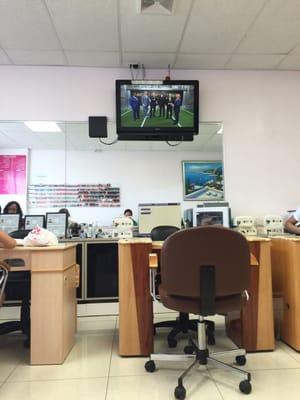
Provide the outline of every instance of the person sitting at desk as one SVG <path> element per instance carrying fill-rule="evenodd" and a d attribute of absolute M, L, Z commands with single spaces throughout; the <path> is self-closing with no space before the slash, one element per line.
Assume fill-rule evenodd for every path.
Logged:
<path fill-rule="evenodd" d="M 12 202 L 7 203 L 3 210 L 3 214 L 19 214 L 23 219 L 23 212 L 19 203 L 15 201 L 10 201 Z"/>
<path fill-rule="evenodd" d="M 68 227 L 69 227 L 74 224 L 75 224 L 75 220 L 74 222 L 70 217 L 70 213 L 68 209 L 66 208 L 62 208 L 57 212 L 61 213 L 65 213 L 67 215 L 67 219 Z"/>
<path fill-rule="evenodd" d="M 293 212 L 291 216 L 285 221 L 284 226 L 285 231 L 290 232 L 288 233 L 296 234 L 300 235 L 300 207 L 298 207 L 295 212 Z"/>
<path fill-rule="evenodd" d="M 126 217 L 129 217 L 133 222 L 133 226 L 137 226 L 138 225 L 136 221 L 133 218 L 133 213 L 131 209 L 125 209 L 124 214 L 122 214 Z"/>

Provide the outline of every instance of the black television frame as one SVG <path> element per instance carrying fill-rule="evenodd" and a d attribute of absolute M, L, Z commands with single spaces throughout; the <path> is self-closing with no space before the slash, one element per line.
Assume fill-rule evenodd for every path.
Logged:
<path fill-rule="evenodd" d="M 116 129 L 119 140 L 137 140 L 168 141 L 193 141 L 193 136 L 199 133 L 199 80 L 116 80 Z M 178 128 L 170 127 L 151 127 L 147 128 L 135 127 L 121 127 L 121 85 L 144 84 L 148 84 L 146 83 L 155 85 L 159 84 L 164 85 L 190 85 L 194 87 L 194 122 L 193 127 L 184 127 Z"/>

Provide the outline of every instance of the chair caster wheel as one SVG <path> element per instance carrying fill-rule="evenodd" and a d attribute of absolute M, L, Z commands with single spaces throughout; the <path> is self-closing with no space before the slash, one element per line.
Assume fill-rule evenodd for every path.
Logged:
<path fill-rule="evenodd" d="M 181 400 L 185 399 L 186 395 L 186 388 L 185 390 L 184 386 L 177 386 L 175 389 L 174 394 L 175 398 Z"/>
<path fill-rule="evenodd" d="M 184 353 L 187 354 L 193 354 L 194 350 L 193 346 L 192 345 L 188 345 L 184 347 Z"/>
<path fill-rule="evenodd" d="M 243 356 L 236 356 L 235 361 L 236 359 L 236 364 L 240 366 L 241 366 L 245 365 L 247 360 L 246 361 L 246 357 L 242 355 Z"/>
<path fill-rule="evenodd" d="M 150 360 L 146 362 L 144 368 L 145 366 L 145 369 L 146 371 L 151 373 L 155 371 L 156 367 L 155 363 L 153 362 L 155 361 Z"/>
<path fill-rule="evenodd" d="M 173 338 L 169 339 L 168 340 L 168 347 L 171 348 L 176 348 L 177 344 L 177 340 Z"/>
<path fill-rule="evenodd" d="M 251 392 L 252 388 L 251 384 L 249 380 L 244 380 L 242 381 L 241 381 L 239 385 L 239 389 L 242 393 L 247 394 L 249 394 Z"/>

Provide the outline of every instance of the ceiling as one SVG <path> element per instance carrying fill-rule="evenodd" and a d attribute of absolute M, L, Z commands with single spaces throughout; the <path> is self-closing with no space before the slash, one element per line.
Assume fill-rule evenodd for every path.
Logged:
<path fill-rule="evenodd" d="M 235 69 L 300 70 L 300 0 L 160 0 L 161 3 L 171 3 L 171 14 L 162 10 L 161 5 L 154 1 L 155 6 L 147 7 L 141 14 L 141 0 L 0 0 L 0 65 L 45 65 L 103 67 L 127 67 L 132 63 L 144 64 L 145 68 L 165 68 L 169 65 L 175 69 Z M 144 0 L 144 4 L 154 2 Z"/>
<path fill-rule="evenodd" d="M 199 124 L 199 134 L 195 136 L 194 141 L 181 143 L 177 146 L 175 141 L 170 147 L 166 142 L 138 141 L 119 141 L 110 146 L 100 143 L 99 139 L 95 138 L 89 138 L 87 122 L 62 122 L 58 123 L 62 131 L 61 133 L 37 133 L 33 132 L 21 121 L 0 121 L 0 148 L 10 149 L 25 148 L 36 150 L 64 150 L 97 151 L 95 152 L 108 151 L 121 151 L 125 150 L 138 151 L 195 151 L 216 153 L 222 153 L 222 134 L 217 133 L 222 126 L 222 122 L 204 122 Z M 108 138 L 102 139 L 103 142 L 110 143 L 116 141 L 116 127 L 114 123 L 108 123 Z"/>

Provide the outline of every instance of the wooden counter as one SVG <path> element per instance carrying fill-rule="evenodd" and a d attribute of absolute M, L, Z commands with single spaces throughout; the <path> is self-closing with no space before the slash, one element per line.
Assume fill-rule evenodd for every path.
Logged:
<path fill-rule="evenodd" d="M 120 240 L 119 243 L 119 355 L 126 356 L 149 355 L 153 350 L 153 305 L 150 293 L 149 276 L 149 262 L 148 255 L 151 251 L 152 245 L 151 239 L 137 239 Z"/>
<path fill-rule="evenodd" d="M 263 351 L 272 351 L 275 347 L 273 307 L 272 286 L 271 261 L 271 240 L 267 238 L 253 237 L 247 237 L 251 253 L 250 278 L 250 285 L 248 289 L 249 300 L 245 301 L 241 313 L 229 313 L 225 318 L 227 332 L 230 338 L 240 347 L 245 348 L 248 352 Z"/>
<path fill-rule="evenodd" d="M 20 258 L 24 260 L 25 264 L 25 268 L 15 267 L 11 269 L 17 271 L 27 269 L 31 270 L 31 325 L 30 364 L 62 364 L 74 344 L 76 324 L 75 268 L 76 260 L 76 256 L 75 252 L 76 244 L 60 244 L 56 246 L 40 247 L 18 247 L 10 250 L 4 249 L 0 249 L 0 260 L 16 258 Z"/>
<path fill-rule="evenodd" d="M 272 244 L 271 248 L 272 262 L 273 287 L 274 295 L 277 297 L 282 298 L 283 306 L 283 312 L 280 330 L 280 336 L 282 340 L 298 351 L 300 351 L 300 238 L 295 236 L 285 236 L 283 237 L 276 237 L 272 238 Z"/>

